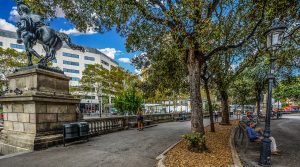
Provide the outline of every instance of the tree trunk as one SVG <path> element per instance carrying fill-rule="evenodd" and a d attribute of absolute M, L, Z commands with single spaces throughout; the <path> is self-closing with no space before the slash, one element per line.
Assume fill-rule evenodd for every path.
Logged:
<path fill-rule="evenodd" d="M 208 107 L 210 120 L 210 126 L 211 132 L 215 132 L 214 124 L 213 113 L 212 103 L 211 101 L 209 89 L 208 84 L 208 80 L 204 80 L 204 83 L 205 91 L 208 103 Z"/>
<path fill-rule="evenodd" d="M 202 101 L 200 91 L 200 72 L 201 66 L 199 58 L 202 55 L 197 55 L 196 59 L 195 50 L 192 48 L 188 50 L 188 61 L 187 65 L 189 73 L 189 85 L 190 89 L 191 105 L 191 129 L 193 133 L 197 132 L 202 133 L 204 134 L 203 115 Z M 204 146 L 205 148 L 205 144 L 204 142 Z"/>
<path fill-rule="evenodd" d="M 229 117 L 229 110 L 228 99 L 228 95 L 227 90 L 221 90 L 220 92 L 222 107 L 222 120 L 220 124 L 223 125 L 228 125 L 230 124 Z"/>

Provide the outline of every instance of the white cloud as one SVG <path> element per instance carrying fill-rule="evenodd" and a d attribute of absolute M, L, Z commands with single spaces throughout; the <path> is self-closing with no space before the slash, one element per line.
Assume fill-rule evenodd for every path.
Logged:
<path fill-rule="evenodd" d="M 118 60 L 121 62 L 126 63 L 131 63 L 129 58 L 119 58 Z"/>
<path fill-rule="evenodd" d="M 15 6 L 13 6 L 11 11 L 10 12 L 9 20 L 14 22 L 18 22 L 20 20 L 20 16 L 17 11 L 17 7 Z"/>
<path fill-rule="evenodd" d="M 98 49 L 99 51 L 105 54 L 109 57 L 113 59 L 116 58 L 114 57 L 121 53 L 121 51 L 119 50 L 114 49 L 116 48 L 105 48 L 103 49 Z"/>
<path fill-rule="evenodd" d="M 65 16 L 65 14 L 63 10 L 61 9 L 63 8 L 57 7 L 56 6 L 55 12 L 55 16 L 58 17 L 64 18 Z"/>
<path fill-rule="evenodd" d="M 17 7 L 15 6 L 13 6 L 11 11 L 10 12 L 9 20 L 14 22 L 18 22 L 20 19 L 20 15 L 18 14 Z M 55 16 L 58 17 L 64 18 L 65 16 L 65 14 L 63 10 L 61 9 L 63 8 L 57 7 L 56 6 L 55 12 Z"/>
<path fill-rule="evenodd" d="M 134 72 L 139 75 L 141 74 L 141 70 L 139 70 L 135 69 Z"/>
<path fill-rule="evenodd" d="M 0 29 L 1 29 L 9 31 L 16 31 L 17 29 L 13 24 L 9 23 L 4 19 L 1 19 L 0 17 Z"/>
<path fill-rule="evenodd" d="M 58 31 L 69 35 L 71 34 L 72 35 L 85 35 L 83 34 L 87 35 L 96 34 L 97 32 L 90 28 L 91 29 L 89 29 L 85 32 L 81 32 L 76 29 L 77 28 L 71 28 L 73 29 L 65 30 L 61 29 Z"/>

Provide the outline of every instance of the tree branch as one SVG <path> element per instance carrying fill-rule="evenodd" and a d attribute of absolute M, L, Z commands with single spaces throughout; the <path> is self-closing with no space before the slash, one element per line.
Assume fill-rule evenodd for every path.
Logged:
<path fill-rule="evenodd" d="M 168 5 L 171 11 L 173 10 L 173 5 L 172 0 L 167 0 Z"/>
<path fill-rule="evenodd" d="M 166 7 L 162 4 L 160 0 L 150 0 L 150 2 L 152 2 L 155 6 L 155 4 L 159 6 L 164 13 L 167 11 Z"/>
<path fill-rule="evenodd" d="M 208 9 L 207 18 L 210 18 L 212 16 L 213 10 L 214 12 L 217 6 L 220 2 L 220 0 L 213 0 L 212 4 L 209 4 Z"/>
<path fill-rule="evenodd" d="M 227 50 L 236 48 L 240 47 L 250 39 L 255 33 L 258 27 L 262 22 L 264 18 L 265 14 L 265 8 L 267 0 L 266 2 L 265 0 L 264 4 L 261 18 L 260 19 L 256 24 L 252 30 L 249 35 L 240 42 L 236 44 L 230 45 L 222 45 L 214 49 L 210 52 L 205 55 L 205 60 L 209 60 L 211 57 L 212 56 L 217 53 L 221 51 L 227 51 Z"/>
<path fill-rule="evenodd" d="M 176 26 L 172 21 L 165 19 L 157 17 L 156 17 L 149 12 L 146 8 L 137 1 L 135 0 L 126 0 L 125 3 L 129 5 L 133 5 L 137 7 L 140 12 L 142 13 L 145 18 L 149 20 L 159 24 L 166 23 L 167 23 L 167 24 L 170 28 L 174 28 Z"/>
<path fill-rule="evenodd" d="M 284 39 L 288 38 L 292 36 L 299 30 L 300 30 L 300 26 L 296 27 L 295 29 L 293 29 L 291 33 L 290 33 L 285 37 L 284 38 Z"/>

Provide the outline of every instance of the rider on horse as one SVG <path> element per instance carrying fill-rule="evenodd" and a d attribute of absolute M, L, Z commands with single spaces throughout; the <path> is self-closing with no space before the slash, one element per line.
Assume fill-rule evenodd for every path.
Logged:
<path fill-rule="evenodd" d="M 20 16 L 20 20 L 17 24 L 17 35 L 18 37 L 17 42 L 20 43 L 24 42 L 25 48 L 27 52 L 28 60 L 28 65 L 31 66 L 32 64 L 32 54 L 38 58 L 41 59 L 42 57 L 34 50 L 31 48 L 36 44 L 37 40 L 36 33 L 35 33 L 37 29 L 45 25 L 42 18 L 38 15 L 32 14 L 29 8 L 20 1 L 17 1 L 17 9 Z"/>
<path fill-rule="evenodd" d="M 38 15 L 31 12 L 28 6 L 23 3 L 23 0 L 17 0 L 17 9 L 20 16 L 21 16 L 20 20 L 17 24 L 18 29 L 17 30 L 18 39 L 17 40 L 18 43 L 24 43 L 28 58 L 28 66 L 33 65 L 32 60 L 32 55 L 36 56 L 39 60 L 39 64 L 46 66 L 48 61 L 55 59 L 55 55 L 58 50 L 63 46 L 63 41 L 72 49 L 76 50 L 85 51 L 84 47 L 77 45 L 72 43 L 70 38 L 68 35 L 56 31 L 46 25 L 45 24 L 42 17 Z M 37 40 L 42 46 L 46 53 L 45 57 L 40 56 L 32 47 L 36 44 Z"/>

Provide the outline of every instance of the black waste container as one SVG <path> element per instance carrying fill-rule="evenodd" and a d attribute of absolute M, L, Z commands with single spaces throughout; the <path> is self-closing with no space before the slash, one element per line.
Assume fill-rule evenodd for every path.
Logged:
<path fill-rule="evenodd" d="M 64 137 L 65 139 L 69 139 L 79 137 L 79 127 L 77 123 L 72 123 L 68 124 L 64 124 Z"/>
<path fill-rule="evenodd" d="M 87 122 L 78 122 L 77 125 L 78 123 L 79 131 L 79 136 L 82 137 L 80 136 L 85 136 L 89 135 L 89 126 Z"/>

